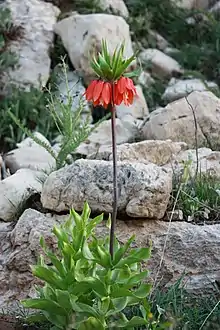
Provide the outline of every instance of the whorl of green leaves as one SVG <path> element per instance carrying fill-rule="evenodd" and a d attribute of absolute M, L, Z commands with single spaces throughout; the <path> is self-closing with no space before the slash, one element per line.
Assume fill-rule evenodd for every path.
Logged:
<path fill-rule="evenodd" d="M 113 81 L 118 80 L 122 75 L 132 77 L 132 76 L 136 76 L 138 74 L 135 72 L 130 72 L 129 74 L 125 73 L 125 72 L 131 63 L 136 59 L 136 55 L 133 55 L 127 59 L 123 58 L 125 46 L 123 42 L 120 47 L 115 49 L 113 56 L 110 56 L 107 44 L 105 40 L 102 40 L 101 51 L 101 53 L 99 53 L 97 58 L 93 55 L 93 59 L 90 64 L 95 73 L 101 78 L 106 80 Z"/>

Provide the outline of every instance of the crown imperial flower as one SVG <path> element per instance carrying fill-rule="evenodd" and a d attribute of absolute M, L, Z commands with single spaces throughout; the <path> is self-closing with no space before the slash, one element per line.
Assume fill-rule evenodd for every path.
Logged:
<path fill-rule="evenodd" d="M 96 60 L 95 56 L 91 62 L 91 66 L 99 78 L 91 82 L 84 94 L 87 100 L 92 102 L 94 106 L 101 105 L 106 109 L 110 103 L 114 107 L 115 105 L 119 105 L 123 102 L 127 106 L 132 104 L 135 96 L 137 95 L 136 89 L 133 83 L 132 79 L 128 78 L 137 75 L 137 74 L 133 72 L 129 73 L 125 73 L 128 67 L 135 58 L 134 55 L 127 59 L 123 59 L 124 47 L 123 43 L 118 50 L 117 47 L 111 57 L 109 53 L 106 42 L 102 40 L 102 51 L 98 55 Z"/>
<path fill-rule="evenodd" d="M 107 109 L 108 105 L 112 103 L 112 87 L 111 83 L 102 81 L 103 80 L 93 80 L 88 87 L 85 93 L 86 98 L 87 100 L 92 102 L 94 106 L 101 105 L 105 108 Z"/>
<path fill-rule="evenodd" d="M 114 104 L 116 105 L 120 105 L 123 101 L 126 106 L 132 105 L 134 97 L 135 96 L 137 95 L 136 89 L 131 79 L 127 77 L 122 77 L 117 81 L 115 82 L 113 86 L 114 90 L 114 94 L 113 92 L 114 98 Z"/>

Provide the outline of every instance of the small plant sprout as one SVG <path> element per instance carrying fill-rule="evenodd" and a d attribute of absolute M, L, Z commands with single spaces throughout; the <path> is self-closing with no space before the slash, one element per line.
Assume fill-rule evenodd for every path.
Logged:
<path fill-rule="evenodd" d="M 135 96 L 137 95 L 136 89 L 131 78 L 129 77 L 136 76 L 135 72 L 126 73 L 126 71 L 129 66 L 135 59 L 135 55 L 134 55 L 127 59 L 123 59 L 124 49 L 124 43 L 118 48 L 116 48 L 112 56 L 110 55 L 106 41 L 102 41 L 101 53 L 91 61 L 91 66 L 98 77 L 98 79 L 91 82 L 86 91 L 85 94 L 87 100 L 92 102 L 94 106 L 100 105 L 107 109 L 110 105 L 111 117 L 112 143 L 113 163 L 113 190 L 114 194 L 113 199 L 113 209 L 110 233 L 110 252 L 112 259 L 114 254 L 114 235 L 117 212 L 118 197 L 117 184 L 117 160 L 116 137 L 115 122 L 116 114 L 116 110 L 115 106 L 123 103 L 127 106 L 132 104 Z"/>

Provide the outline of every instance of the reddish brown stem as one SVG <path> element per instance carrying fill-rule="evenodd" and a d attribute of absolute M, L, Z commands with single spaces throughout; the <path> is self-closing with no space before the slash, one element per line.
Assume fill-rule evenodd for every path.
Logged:
<path fill-rule="evenodd" d="M 113 210 L 111 219 L 110 238 L 110 251 L 111 257 L 113 260 L 114 252 L 114 244 L 115 228 L 117 215 L 118 201 L 117 177 L 117 154 L 116 133 L 116 110 L 115 106 L 112 106 L 111 113 L 111 122 L 112 140 L 112 144 L 113 164 Z M 113 90 L 112 92 L 112 100 L 114 100 Z"/>

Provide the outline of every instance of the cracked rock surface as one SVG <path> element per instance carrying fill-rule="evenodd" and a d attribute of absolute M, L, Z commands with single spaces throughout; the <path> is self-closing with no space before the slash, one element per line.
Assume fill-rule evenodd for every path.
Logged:
<path fill-rule="evenodd" d="M 80 159 L 71 165 L 63 168 L 50 174 L 43 187 L 41 199 L 44 208 L 58 212 L 67 211 L 72 207 L 80 212 L 83 209 L 84 201 L 88 202 L 93 212 L 112 212 L 112 198 L 113 194 L 112 173 L 112 163 L 104 160 L 86 160 Z M 164 216 L 169 200 L 170 195 L 172 188 L 172 172 L 162 168 L 154 164 L 149 164 L 122 162 L 118 162 L 118 193 L 119 197 L 118 204 L 118 212 L 133 217 L 143 217 L 156 219 L 160 219 Z"/>
<path fill-rule="evenodd" d="M 143 135 L 143 139 L 161 140 L 172 139 L 172 141 L 181 141 L 187 143 L 189 148 L 195 148 L 195 122 L 193 112 L 193 110 L 196 118 L 198 147 L 202 147 L 206 146 L 214 150 L 218 150 L 220 147 L 220 142 L 219 138 L 220 132 L 220 99 L 210 92 L 202 92 L 194 91 L 187 97 L 188 103 L 185 97 L 169 104 L 164 108 L 157 109 L 148 116 L 142 131 Z"/>

